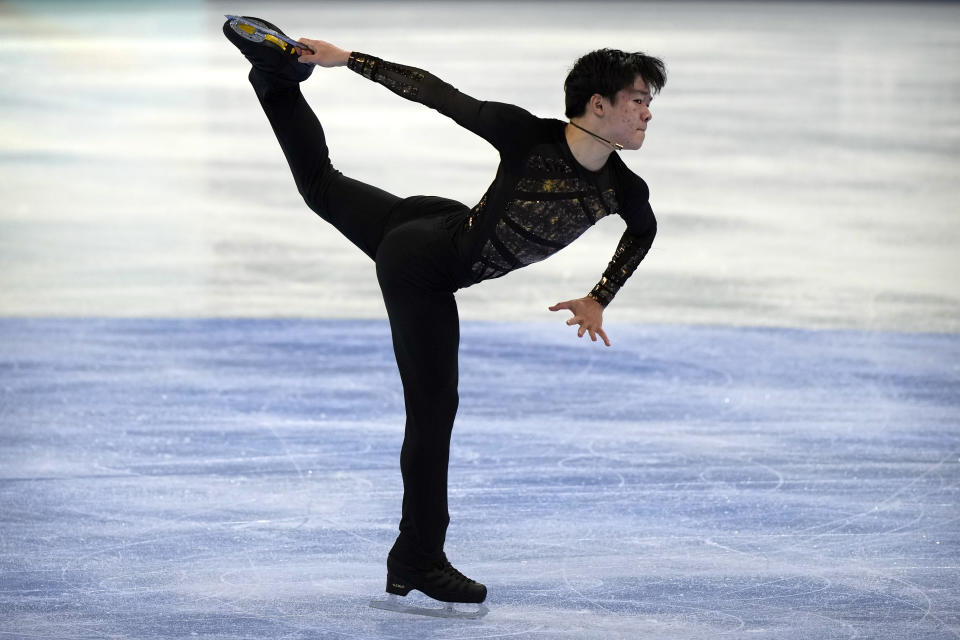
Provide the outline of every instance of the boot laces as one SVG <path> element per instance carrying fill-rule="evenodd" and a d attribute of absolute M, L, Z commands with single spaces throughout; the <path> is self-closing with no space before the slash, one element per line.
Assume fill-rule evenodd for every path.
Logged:
<path fill-rule="evenodd" d="M 476 582 L 467 577 L 459 571 L 446 559 L 437 565 L 435 570 L 439 571 L 443 576 L 452 581 L 470 584 Z"/>

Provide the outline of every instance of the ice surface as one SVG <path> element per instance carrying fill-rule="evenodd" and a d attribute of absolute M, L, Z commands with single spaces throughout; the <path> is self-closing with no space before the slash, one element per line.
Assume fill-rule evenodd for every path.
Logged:
<path fill-rule="evenodd" d="M 948 3 L 292 2 L 26 2 L 0 1 L 0 288 L 0 380 L 0 638 L 565 638 L 939 639 L 960 637 L 960 336 L 958 187 L 960 152 L 960 5 Z M 381 594 L 400 507 L 401 390 L 372 264 L 304 207 L 246 79 L 246 64 L 220 33 L 224 13 L 261 15 L 287 31 L 427 68 L 469 94 L 521 104 L 542 117 L 561 117 L 561 81 L 575 57 L 600 45 L 645 50 L 665 58 L 670 75 L 642 152 L 622 155 L 649 183 L 661 230 L 653 251 L 605 314 L 612 349 L 578 339 L 547 306 L 586 293 L 600 276 L 623 228 L 618 219 L 606 219 L 558 256 L 462 293 L 461 408 L 453 440 L 448 554 L 459 569 L 488 585 L 490 614 L 478 621 L 422 619 L 368 608 Z M 325 124 L 335 162 L 343 172 L 403 195 L 429 192 L 475 203 L 492 178 L 497 156 L 486 144 L 442 118 L 344 70 L 317 71 L 303 90 Z"/>
<path fill-rule="evenodd" d="M 562 117 L 562 81 L 576 56 L 602 45 L 644 50 L 664 57 L 670 73 L 666 90 L 653 102 L 654 117 L 642 152 L 623 152 L 624 161 L 648 181 L 661 229 L 652 252 L 610 309 L 621 321 L 956 331 L 960 328 L 958 186 L 960 154 L 960 5 L 953 3 L 819 3 L 269 2 L 30 2 L 0 3 L 0 196 L 0 314 L 35 315 L 384 317 L 371 263 L 305 207 L 245 76 L 249 66 L 220 33 L 224 13 L 263 16 L 295 37 L 306 35 L 428 69 L 473 96 L 519 104 L 543 117 Z M 334 161 L 344 173 L 403 195 L 438 194 L 475 204 L 493 178 L 498 156 L 489 145 L 441 116 L 342 69 L 316 71 L 303 90 L 326 127 Z M 612 217 L 547 261 L 464 293 L 460 313 L 466 319 L 549 320 L 545 307 L 589 292 L 612 255 L 624 223 Z"/>
<path fill-rule="evenodd" d="M 480 621 L 433 620 L 370 609 L 368 600 L 384 592 L 385 556 L 395 534 L 401 498 L 398 462 L 403 423 L 401 391 L 385 322 L 370 320 L 230 320 L 0 319 L 0 637 L 262 638 L 705 638 L 950 638 L 960 634 L 960 507 L 960 432 L 960 338 L 954 335 L 661 326 L 609 325 L 612 348 L 575 339 L 573 328 L 552 324 L 464 323 L 461 351 L 461 404 L 451 456 L 451 524 L 446 551 L 457 567 L 488 585 L 490 613 Z"/>

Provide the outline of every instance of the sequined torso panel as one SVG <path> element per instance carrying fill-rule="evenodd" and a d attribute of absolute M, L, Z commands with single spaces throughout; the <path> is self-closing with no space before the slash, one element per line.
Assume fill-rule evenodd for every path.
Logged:
<path fill-rule="evenodd" d="M 499 277 L 516 269 L 543 260 L 572 242 L 605 215 L 619 214 L 628 225 L 603 275 L 590 294 L 605 307 L 648 252 L 656 232 L 656 220 L 649 205 L 647 183 L 627 168 L 615 152 L 599 172 L 589 171 L 576 162 L 566 142 L 564 121 L 539 118 L 512 104 L 477 101 L 425 71 L 356 52 L 349 59 L 349 68 L 404 97 L 431 107 L 490 142 L 500 152 L 501 162 L 494 181 L 463 223 L 460 235 L 473 282 Z"/>
<path fill-rule="evenodd" d="M 556 145 L 538 145 L 532 149 L 522 164 L 521 173 L 493 228 L 493 232 L 483 244 L 478 257 L 471 267 L 471 272 L 477 281 L 501 276 L 517 268 L 543 260 L 569 244 L 604 216 L 618 212 L 619 206 L 615 192 L 611 187 L 602 188 L 598 182 L 589 181 L 577 173 L 567 160 L 558 155 Z M 474 210 L 475 221 L 488 214 L 484 206 L 488 199 L 484 198 Z"/>

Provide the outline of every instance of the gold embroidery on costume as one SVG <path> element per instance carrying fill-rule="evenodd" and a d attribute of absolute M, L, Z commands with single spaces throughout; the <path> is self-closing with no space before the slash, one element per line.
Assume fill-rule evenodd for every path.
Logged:
<path fill-rule="evenodd" d="M 475 278 L 481 280 L 501 276 L 514 269 L 541 261 L 569 244 L 604 216 L 614 213 L 618 206 L 615 192 L 609 188 L 600 195 L 595 184 L 577 176 L 563 159 L 533 154 L 524 163 L 525 175 L 517 182 L 513 199 L 506 203 L 503 217 L 498 221 L 472 269 Z M 486 195 L 478 207 L 485 205 Z"/>
<path fill-rule="evenodd" d="M 494 182 L 483 197 L 472 209 L 458 233 L 467 234 L 469 251 L 478 251 L 470 270 L 474 282 L 502 276 L 515 269 L 543 260 L 572 242 L 603 217 L 620 212 L 621 205 L 617 192 L 624 173 L 621 169 L 590 172 L 577 166 L 558 140 L 545 137 L 532 150 L 519 146 L 514 156 L 502 156 L 501 169 L 508 167 Z M 471 100 L 423 70 L 386 61 L 363 53 L 352 52 L 347 63 L 350 69 L 402 96 L 444 112 L 458 101 Z M 639 223 L 632 207 L 641 203 L 629 187 L 625 192 L 631 196 L 629 214 L 635 227 L 646 224 L 647 228 L 639 234 L 625 232 L 602 278 L 588 295 L 606 306 L 647 253 L 656 233 L 656 222 L 646 202 L 649 223 Z M 473 131 L 475 111 L 468 118 L 461 110 L 459 123 Z M 513 108 L 509 105 L 487 106 L 486 114 Z M 484 137 L 490 140 L 491 131 L 487 130 Z M 502 139 L 498 148 L 502 151 L 505 144 Z M 500 180 L 506 174 L 508 181 Z M 543 122 L 531 117 L 533 122 Z"/>

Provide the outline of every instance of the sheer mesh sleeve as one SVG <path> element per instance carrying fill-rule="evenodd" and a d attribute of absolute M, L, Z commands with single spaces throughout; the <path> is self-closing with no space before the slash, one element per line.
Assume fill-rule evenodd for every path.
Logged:
<path fill-rule="evenodd" d="M 461 92 L 451 85 L 424 70 L 384 60 L 380 58 L 359 52 L 351 52 L 347 66 L 351 70 L 387 88 L 397 95 L 429 107 L 452 119 L 460 125 L 485 139 L 501 151 L 515 145 L 516 136 L 530 126 L 530 121 L 536 119 L 529 112 L 510 104 L 478 100 Z"/>
<path fill-rule="evenodd" d="M 619 290 L 636 269 L 647 254 L 651 246 L 655 232 L 655 226 L 653 232 L 641 235 L 633 234 L 628 230 L 623 233 L 617 248 L 601 279 L 588 295 L 594 298 L 604 307 L 608 305 Z"/>
<path fill-rule="evenodd" d="M 385 86 L 395 93 L 410 100 L 419 101 L 420 95 L 428 82 L 427 75 L 436 84 L 445 84 L 435 77 L 420 69 L 386 61 L 371 55 L 356 52 L 352 52 L 348 60 L 348 68 L 367 78 Z"/>

